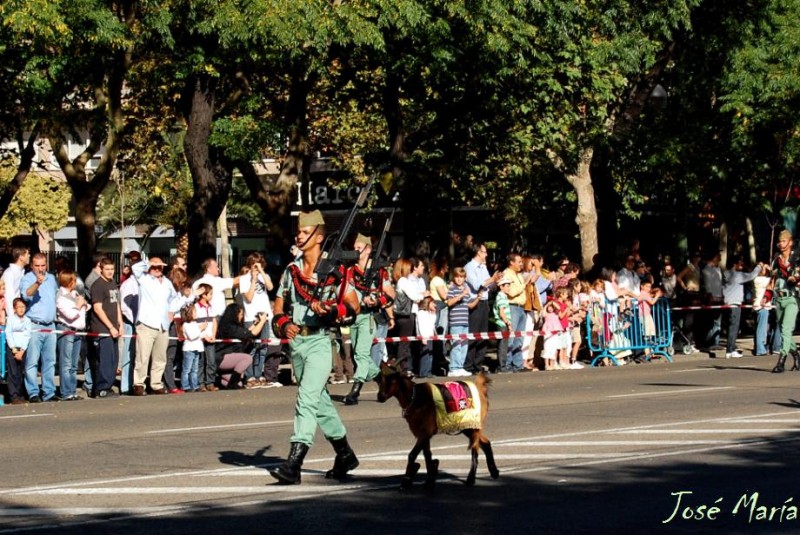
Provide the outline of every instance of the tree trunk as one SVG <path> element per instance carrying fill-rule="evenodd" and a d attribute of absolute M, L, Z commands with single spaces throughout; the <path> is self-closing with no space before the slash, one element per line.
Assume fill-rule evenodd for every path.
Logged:
<path fill-rule="evenodd" d="M 7 212 L 15 196 L 23 184 L 32 167 L 33 159 L 35 155 L 35 144 L 38 139 L 39 131 L 38 123 L 34 128 L 27 142 L 23 142 L 21 132 L 19 136 L 20 160 L 14 178 L 9 182 L 0 198 L 0 219 L 2 219 Z"/>
<path fill-rule="evenodd" d="M 232 166 L 225 161 L 220 151 L 210 146 L 208 142 L 214 118 L 216 90 L 215 80 L 209 76 L 196 76 L 189 81 L 190 106 L 187 118 L 187 130 L 184 142 L 187 163 L 191 173 L 194 191 L 188 216 L 187 232 L 190 240 L 189 253 L 187 264 L 190 274 L 198 273 L 203 260 L 216 257 L 216 222 L 228 200 L 232 182 Z"/>
<path fill-rule="evenodd" d="M 588 270 L 592 267 L 594 256 L 598 253 L 597 214 L 593 184 L 590 170 L 593 156 L 593 147 L 588 147 L 581 150 L 577 168 L 573 171 L 567 170 L 562 160 L 553 151 L 548 151 L 548 155 L 553 163 L 564 175 L 567 181 L 572 185 L 576 192 L 578 202 L 576 220 L 579 229 L 581 246 L 581 265 L 584 270 Z"/>
<path fill-rule="evenodd" d="M 383 90 L 383 111 L 387 126 L 389 149 L 389 164 L 393 179 L 393 189 L 400 189 L 403 214 L 404 232 L 405 236 L 418 236 L 418 224 L 421 223 L 418 210 L 420 198 L 416 195 L 412 195 L 405 179 L 404 172 L 404 165 L 407 159 L 405 127 L 401 104 L 401 79 L 395 72 L 389 72 Z M 406 241 L 405 246 L 411 245 Z M 386 193 L 391 197 L 391 192 Z"/>
<path fill-rule="evenodd" d="M 85 183 L 72 188 L 75 207 L 75 222 L 77 233 L 77 241 L 79 253 L 77 271 L 85 278 L 94 267 L 92 260 L 96 249 L 96 236 L 95 227 L 97 220 L 96 208 L 99 195 L 89 183 Z"/>

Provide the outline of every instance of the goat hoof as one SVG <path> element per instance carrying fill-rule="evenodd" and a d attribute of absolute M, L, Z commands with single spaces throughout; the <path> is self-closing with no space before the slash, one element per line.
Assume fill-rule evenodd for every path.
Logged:
<path fill-rule="evenodd" d="M 476 478 L 474 475 L 469 475 L 464 483 L 468 486 L 474 486 Z"/>
<path fill-rule="evenodd" d="M 492 467 L 491 469 L 490 467 L 490 474 L 493 480 L 494 479 L 498 479 L 500 474 L 498 469 L 496 467 Z"/>

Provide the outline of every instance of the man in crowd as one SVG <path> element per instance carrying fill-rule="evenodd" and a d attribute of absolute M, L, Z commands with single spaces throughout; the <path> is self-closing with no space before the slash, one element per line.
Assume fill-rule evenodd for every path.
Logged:
<path fill-rule="evenodd" d="M 7 268 L 2 274 L 2 280 L 5 284 L 6 312 L 6 317 L 13 315 L 13 302 L 15 298 L 20 297 L 20 284 L 23 277 L 25 268 L 30 261 L 30 251 L 26 248 L 16 247 L 12 249 L 12 261 Z"/>
<path fill-rule="evenodd" d="M 119 346 L 118 341 L 123 332 L 123 323 L 120 302 L 120 290 L 114 279 L 115 266 L 113 260 L 104 258 L 99 261 L 100 277 L 92 283 L 91 296 L 93 313 L 91 323 L 92 332 L 107 336 L 94 337 L 94 387 L 92 393 L 93 397 L 105 398 L 115 395 L 112 389 L 114 383 L 117 364 L 119 357 Z"/>
<path fill-rule="evenodd" d="M 526 313 L 524 308 L 526 301 L 525 289 L 528 277 L 523 274 L 523 261 L 521 255 L 517 253 L 509 253 L 507 267 L 501 275 L 511 283 L 507 293 L 511 314 L 511 331 L 525 331 Z M 501 371 L 510 372 L 517 372 L 528 371 L 524 366 L 522 351 L 523 340 L 522 336 L 514 336 L 509 340 L 507 362 L 499 364 L 504 366 Z"/>
<path fill-rule="evenodd" d="M 31 271 L 24 275 L 20 283 L 20 292 L 28 307 L 26 314 L 33 325 L 33 330 L 25 359 L 25 386 L 31 403 L 43 401 L 59 401 L 56 396 L 55 377 L 56 347 L 57 335 L 55 334 L 56 302 L 58 286 L 55 277 L 47 271 L 47 257 L 40 252 L 31 257 Z M 41 360 L 42 388 L 41 397 L 38 382 L 38 367 Z M 51 332 L 40 332 L 46 330 Z"/>
<path fill-rule="evenodd" d="M 301 256 L 288 266 L 282 277 L 274 304 L 273 330 L 279 338 L 289 338 L 292 363 L 298 384 L 294 423 L 294 433 L 291 438 L 290 451 L 286 462 L 269 470 L 271 475 L 284 484 L 301 483 L 301 465 L 314 439 L 317 426 L 321 427 L 324 437 L 331 442 L 336 453 L 333 467 L 326 476 L 340 479 L 358 466 L 359 462 L 347 441 L 345 427 L 332 402 L 326 386 L 331 370 L 331 342 L 327 328 L 355 316 L 360 310 L 357 294 L 344 277 L 341 288 L 332 277 L 328 280 L 317 281 L 314 270 L 321 255 L 321 246 L 325 238 L 324 220 L 319 210 L 300 214 L 296 239 Z"/>
<path fill-rule="evenodd" d="M 145 383 L 149 373 L 151 393 L 159 395 L 167 393 L 163 385 L 163 375 L 167 358 L 166 352 L 169 340 L 169 327 L 172 320 L 172 314 L 169 310 L 171 301 L 177 296 L 172 282 L 163 275 L 165 264 L 159 257 L 154 257 L 149 260 L 145 259 L 132 266 L 132 271 L 139 284 L 139 312 L 136 329 L 136 361 L 134 371 L 133 396 L 142 396 L 146 394 Z"/>
<path fill-rule="evenodd" d="M 709 312 L 709 321 L 711 325 L 706 336 L 706 344 L 709 350 L 721 350 L 720 341 L 722 310 L 718 308 L 724 301 L 722 289 L 723 285 L 721 265 L 721 256 L 720 252 L 716 252 L 708 260 L 702 271 L 703 286 L 706 294 L 706 304 L 716 307 Z"/>
<path fill-rule="evenodd" d="M 494 275 L 490 275 L 486 264 L 488 253 L 486 246 L 478 241 L 473 248 L 474 255 L 472 260 L 464 266 L 467 276 L 466 282 L 471 292 L 469 301 L 474 300 L 477 295 L 479 299 L 478 304 L 469 311 L 469 328 L 471 333 L 488 333 L 489 317 L 489 310 L 488 297 L 489 289 L 496 285 L 497 280 L 502 279 L 502 272 L 497 271 Z M 481 372 L 485 358 L 488 342 L 484 340 L 474 340 L 469 342 L 468 352 L 464 365 L 465 370 L 475 373 Z"/>

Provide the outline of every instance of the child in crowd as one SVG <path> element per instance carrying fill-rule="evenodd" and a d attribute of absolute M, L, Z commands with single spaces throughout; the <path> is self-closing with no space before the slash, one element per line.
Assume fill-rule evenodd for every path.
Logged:
<path fill-rule="evenodd" d="M 589 284 L 573 278 L 568 285 L 571 293 L 571 310 L 569 318 L 571 335 L 570 339 L 569 358 L 569 362 L 567 366 L 570 369 L 582 369 L 584 366 L 578 362 L 578 356 L 583 339 L 582 334 L 582 329 L 586 322 L 586 317 L 589 306 Z"/>
<path fill-rule="evenodd" d="M 562 355 L 566 353 L 564 342 L 564 326 L 561 320 L 562 312 L 566 315 L 567 305 L 568 290 L 562 287 L 556 290 L 554 294 L 554 298 L 549 301 L 545 307 L 545 318 L 542 333 L 544 337 L 544 349 L 542 354 L 545 364 L 545 371 L 559 369 L 557 362 Z"/>
<path fill-rule="evenodd" d="M 433 349 L 433 342 L 427 338 L 436 335 L 437 313 L 437 309 L 436 302 L 431 295 L 423 298 L 419 305 L 419 309 L 416 315 L 416 331 L 417 335 L 423 337 L 418 369 L 419 377 L 424 378 L 432 377 Z"/>
<path fill-rule="evenodd" d="M 86 327 L 86 314 L 90 307 L 84 296 L 76 292 L 77 274 L 71 269 L 64 269 L 58 273 L 57 279 L 59 284 L 56 300 L 56 317 L 59 331 L 83 331 Z M 83 399 L 77 393 L 77 368 L 81 353 L 82 337 L 75 334 L 58 334 L 57 342 L 60 382 L 60 399 L 65 402 Z"/>
<path fill-rule="evenodd" d="M 204 348 L 200 356 L 200 361 L 198 371 L 198 381 L 201 383 L 198 389 L 201 392 L 218 390 L 218 388 L 214 383 L 214 376 L 211 372 L 212 369 L 216 370 L 215 346 L 215 342 L 218 326 L 216 317 L 211 314 L 211 301 L 213 293 L 213 288 L 208 284 L 202 283 L 197 286 L 197 291 L 201 292 L 195 305 L 195 320 L 199 325 L 201 329 Z M 204 378 L 208 384 L 203 383 Z"/>
<path fill-rule="evenodd" d="M 182 334 L 184 339 L 182 344 L 183 356 L 183 361 L 181 377 L 181 388 L 186 392 L 195 392 L 199 390 L 199 386 L 198 372 L 200 360 L 200 355 L 204 353 L 205 347 L 201 325 L 196 320 L 197 315 L 195 306 L 187 306 L 181 310 L 182 322 Z"/>
<path fill-rule="evenodd" d="M 493 313 L 494 321 L 500 332 L 505 333 L 510 331 L 512 326 L 510 304 L 508 295 L 511 288 L 511 281 L 504 277 L 497 282 L 499 290 L 496 296 L 494 304 Z M 503 337 L 498 344 L 498 371 L 508 371 L 507 357 L 509 344 L 509 338 Z"/>
<path fill-rule="evenodd" d="M 23 391 L 24 358 L 31 338 L 32 326 L 31 320 L 25 316 L 26 310 L 26 305 L 23 299 L 17 297 L 13 302 L 13 314 L 7 318 L 6 331 L 6 341 L 8 348 L 6 355 L 7 381 L 7 387 L 11 404 L 24 404 Z"/>
<path fill-rule="evenodd" d="M 449 333 L 457 338 L 451 339 L 451 345 L 448 377 L 463 377 L 472 375 L 463 368 L 467 354 L 468 340 L 457 339 L 459 335 L 467 334 L 469 330 L 469 310 L 477 306 L 480 294 L 470 301 L 470 291 L 466 283 L 466 272 L 463 267 L 453 268 L 452 281 L 449 286 L 446 301 L 449 311 L 448 321 Z"/>
<path fill-rule="evenodd" d="M 648 279 L 641 280 L 639 299 L 638 300 L 639 315 L 641 324 L 641 333 L 644 338 L 645 345 L 652 343 L 656 334 L 656 329 L 652 314 L 651 308 L 661 296 L 661 290 L 652 288 L 652 281 Z M 651 359 L 651 350 L 647 348 L 643 351 L 645 360 Z"/>
<path fill-rule="evenodd" d="M 557 369 L 569 369 L 569 353 L 572 343 L 571 316 L 573 312 L 571 304 L 571 296 L 569 288 L 564 287 L 556 290 L 554 294 L 554 299 L 559 307 L 559 319 L 562 326 L 561 345 L 557 360 Z"/>

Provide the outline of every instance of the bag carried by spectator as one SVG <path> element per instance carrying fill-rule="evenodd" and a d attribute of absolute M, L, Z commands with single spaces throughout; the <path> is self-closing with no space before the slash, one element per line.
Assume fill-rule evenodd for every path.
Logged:
<path fill-rule="evenodd" d="M 400 316 L 410 316 L 412 311 L 412 302 L 410 298 L 402 291 L 398 291 L 396 295 L 394 303 L 394 307 L 395 315 Z"/>

